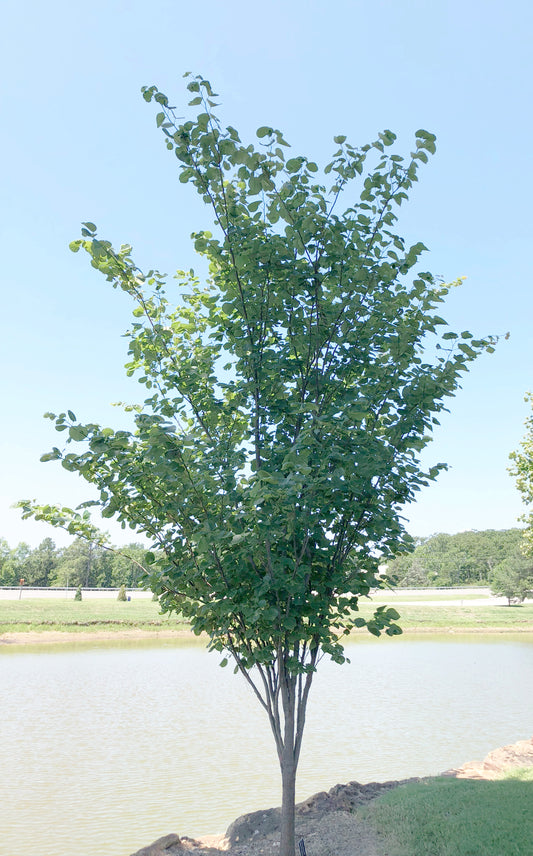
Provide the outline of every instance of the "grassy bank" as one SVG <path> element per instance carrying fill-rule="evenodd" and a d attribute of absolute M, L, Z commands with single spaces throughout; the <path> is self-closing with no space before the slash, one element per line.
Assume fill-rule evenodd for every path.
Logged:
<path fill-rule="evenodd" d="M 375 829 L 384 845 L 383 851 L 392 856 L 531 856 L 533 836 L 533 815 L 531 811 L 533 792 L 533 770 L 511 772 L 507 778 L 496 781 L 480 781 L 439 778 L 400 787 L 386 794 L 359 810 L 363 819 Z"/>
<path fill-rule="evenodd" d="M 174 616 L 160 615 L 158 604 L 148 599 L 142 599 L 123 602 L 112 599 L 86 599 L 80 602 L 63 599 L 26 599 L 19 600 L 0 600 L 0 634 L 55 631 L 72 633 L 117 632 L 137 629 L 147 632 L 156 632 L 187 629 L 188 625 Z M 444 601 L 436 605 L 425 603 L 402 603 L 392 601 L 401 615 L 399 622 L 406 634 L 413 632 L 533 632 L 533 603 L 529 602 L 521 606 L 511 607 L 489 604 L 471 604 L 455 600 Z M 371 603 L 362 601 L 360 611 L 363 616 L 370 616 L 374 608 Z"/>
<path fill-rule="evenodd" d="M 0 601 L 0 633 L 60 631 L 64 632 L 91 633 L 102 631 L 119 632 L 123 630 L 139 629 L 146 631 L 156 631 L 188 628 L 187 624 L 167 615 L 161 615 L 158 603 L 145 599 L 134 600 L 124 602 L 113 599 L 86 599 L 82 601 L 37 598 L 17 601 L 5 600 Z"/>
<path fill-rule="evenodd" d="M 517 606 L 509 606 L 490 604 L 471 604 L 454 601 L 440 603 L 436 605 L 429 603 L 401 603 L 389 600 L 389 605 L 393 605 L 401 615 L 398 622 L 405 633 L 414 632 L 522 632 L 520 631 L 533 632 L 533 601 Z M 370 617 L 374 607 L 369 603 L 361 602 L 360 612 L 363 617 Z"/>

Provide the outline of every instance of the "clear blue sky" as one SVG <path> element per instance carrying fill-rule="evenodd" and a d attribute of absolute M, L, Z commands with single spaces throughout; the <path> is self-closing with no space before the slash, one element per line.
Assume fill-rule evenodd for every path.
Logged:
<path fill-rule="evenodd" d="M 208 213 L 178 181 L 175 166 L 155 126 L 153 105 L 146 105 L 140 94 L 141 85 L 156 83 L 179 109 L 187 103 L 182 73 L 190 69 L 209 78 L 221 97 L 220 116 L 247 136 L 263 123 L 281 128 L 294 149 L 324 163 L 333 149 L 332 136 L 343 133 L 359 146 L 387 127 L 396 132 L 406 153 L 418 127 L 437 133 L 438 148 L 402 216 L 398 230 L 411 240 L 421 240 L 431 249 L 422 266 L 451 280 L 466 274 L 465 287 L 455 291 L 442 313 L 458 331 L 512 335 L 473 367 L 426 455 L 428 462 L 447 461 L 452 467 L 406 511 L 413 534 L 515 526 L 521 502 L 507 471 L 508 455 L 519 444 L 528 410 L 522 396 L 533 387 L 533 289 L 531 280 L 532 190 L 531 166 L 533 53 L 531 46 L 533 7 L 525 0 L 505 2 L 450 0 L 272 0 L 268 4 L 235 0 L 205 0 L 198 4 L 169 0 L 94 0 L 89 4 L 4 0 L 0 37 L 2 154 L 1 272 L 2 320 L 0 534 L 13 546 L 23 539 L 33 545 L 50 533 L 59 544 L 66 541 L 43 524 L 24 523 L 10 505 L 21 497 L 75 504 L 89 496 L 83 482 L 56 465 L 39 463 L 39 457 L 60 439 L 42 413 L 72 408 L 79 418 L 115 425 L 124 417 L 110 402 L 141 400 L 142 390 L 124 378 L 125 341 L 120 337 L 130 321 L 127 299 L 112 290 L 83 257 L 67 250 L 83 219 L 97 223 L 100 234 L 115 243 L 132 242 L 138 265 L 167 271 L 196 265 L 189 234 L 210 224 Z"/>

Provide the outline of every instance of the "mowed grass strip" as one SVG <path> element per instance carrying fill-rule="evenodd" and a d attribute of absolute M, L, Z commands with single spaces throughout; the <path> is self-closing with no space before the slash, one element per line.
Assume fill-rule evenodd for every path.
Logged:
<path fill-rule="evenodd" d="M 93 599 L 87 598 L 79 602 L 69 599 L 43 598 L 23 599 L 19 600 L 0 600 L 0 633 L 50 630 L 74 632 L 91 632 L 99 630 L 116 630 L 137 628 L 145 630 L 185 629 L 189 626 L 187 622 L 174 616 L 160 615 L 159 604 L 148 598 L 122 602 L 112 598 Z M 389 605 L 396 607 L 401 616 L 398 622 L 406 634 L 410 632 L 484 631 L 489 632 L 533 632 L 533 602 L 515 607 L 495 605 L 468 605 L 452 601 L 434 606 L 429 604 L 402 604 L 389 601 Z M 360 614 L 369 619 L 378 603 L 360 600 Z M 363 629 L 356 633 L 367 635 L 367 630 Z"/>
<path fill-rule="evenodd" d="M 117 630 L 137 628 L 145 630 L 178 629 L 188 628 L 187 624 L 175 616 L 161 615 L 158 603 L 148 599 L 134 599 L 125 602 L 114 599 L 87 599 L 80 601 L 50 598 L 25 599 L 18 600 L 0 600 L 0 633 L 36 631 L 94 632 L 101 630 Z"/>
<path fill-rule="evenodd" d="M 400 616 L 397 622 L 405 632 L 414 631 L 420 632 L 427 631 L 443 632 L 448 631 L 469 631 L 478 630 L 493 631 L 533 632 L 533 603 L 529 602 L 518 606 L 490 605 L 468 605 L 455 601 L 434 605 L 423 603 L 418 604 L 398 603 L 391 599 L 387 605 L 396 608 Z M 362 617 L 369 618 L 377 605 L 361 599 L 359 611 Z"/>
<path fill-rule="evenodd" d="M 523 771 L 504 780 L 492 781 L 479 781 L 438 778 L 398 787 L 359 810 L 362 819 L 376 830 L 388 856 L 531 856 L 533 837 L 533 813 L 531 809 L 533 797 L 533 782 L 531 774 Z"/>
<path fill-rule="evenodd" d="M 384 589 L 372 593 L 372 601 L 379 604 L 386 603 L 416 602 L 445 602 L 486 599 L 488 605 L 490 602 L 490 595 L 484 590 L 477 592 L 473 592 L 469 591 L 464 593 L 454 590 L 450 592 L 440 589 L 433 591 L 426 591 L 390 590 Z"/>

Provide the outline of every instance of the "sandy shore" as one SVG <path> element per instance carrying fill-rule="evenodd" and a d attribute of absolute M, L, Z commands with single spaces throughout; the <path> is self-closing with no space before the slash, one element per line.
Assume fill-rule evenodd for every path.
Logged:
<path fill-rule="evenodd" d="M 168 640 L 183 641 L 193 644 L 197 643 L 205 646 L 209 638 L 204 634 L 196 637 L 189 629 L 163 630 L 147 630 L 139 628 L 117 630 L 41 631 L 6 632 L 0 635 L 0 647 L 13 645 L 24 646 L 70 644 L 77 643 L 84 644 L 96 642 Z M 518 626 L 514 627 L 490 627 L 440 628 L 432 627 L 404 630 L 403 638 L 418 635 L 445 635 L 456 636 L 477 634 L 488 635 L 500 635 L 533 634 L 533 626 Z M 362 635 L 365 631 L 359 631 L 344 639 L 352 639 Z"/>
<path fill-rule="evenodd" d="M 49 645 L 72 643 L 88 643 L 98 641 L 137 641 L 167 639 L 197 641 L 205 645 L 207 637 L 197 637 L 188 629 L 172 630 L 146 630 L 138 628 L 119 630 L 98 630 L 90 632 L 84 631 L 36 631 L 8 632 L 0 635 L 0 645 Z"/>

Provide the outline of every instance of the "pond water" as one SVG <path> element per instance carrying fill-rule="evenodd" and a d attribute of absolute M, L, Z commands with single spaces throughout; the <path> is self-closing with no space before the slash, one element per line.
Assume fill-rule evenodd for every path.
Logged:
<path fill-rule="evenodd" d="M 238 814 L 279 804 L 279 768 L 266 716 L 241 677 L 218 667 L 220 657 L 199 647 L 160 643 L 109 646 L 95 643 L 75 649 L 3 650 L 0 656 L 0 730 L 0 856 L 73 856 L 125 856 L 167 832 L 191 835 L 223 831 Z M 445 641 L 436 637 L 360 641 L 346 647 L 352 663 L 341 666 L 322 661 L 312 689 L 298 777 L 298 800 L 341 782 L 383 780 L 433 774 L 483 756 L 492 748 L 532 736 L 533 640 L 529 637 L 447 637 Z"/>

